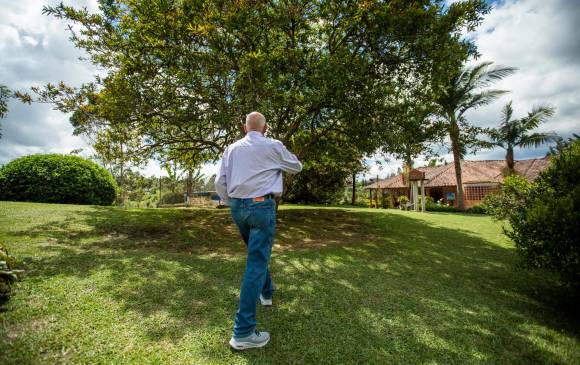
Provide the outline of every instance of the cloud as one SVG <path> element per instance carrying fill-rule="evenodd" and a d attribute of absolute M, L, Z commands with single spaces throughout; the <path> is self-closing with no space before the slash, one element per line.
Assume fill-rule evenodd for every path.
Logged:
<path fill-rule="evenodd" d="M 501 116 L 501 109 L 509 100 L 513 100 L 516 117 L 523 116 L 536 105 L 550 105 L 556 107 L 556 115 L 538 129 L 542 131 L 554 131 L 564 136 L 569 136 L 575 132 L 580 132 L 580 52 L 580 28 L 576 24 L 580 16 L 580 2 L 564 0 L 543 1 L 539 0 L 514 0 L 496 4 L 495 9 L 487 16 L 479 29 L 472 35 L 482 55 L 481 59 L 474 62 L 485 60 L 493 61 L 497 64 L 517 67 L 519 72 L 494 86 L 511 92 L 491 105 L 466 114 L 474 124 L 491 128 L 498 124 Z M 525 155 L 540 156 L 546 153 L 547 145 Z M 486 154 L 479 154 L 471 157 L 480 157 Z"/>
<path fill-rule="evenodd" d="M 79 85 L 92 79 L 96 71 L 92 65 L 79 61 L 78 57 L 85 56 L 83 52 L 75 48 L 69 40 L 65 22 L 42 14 L 42 5 L 55 5 L 58 1 L 42 2 L 35 0 L 21 0 L 17 1 L 2 1 L 0 23 L 0 82 L 15 90 L 27 90 L 30 86 L 63 81 L 72 85 Z M 0 140 L 0 165 L 15 158 L 32 153 L 69 153 L 72 149 L 88 147 L 82 138 L 72 135 L 73 129 L 68 120 L 69 116 L 51 109 L 49 105 L 35 104 L 28 106 L 13 100 L 9 102 L 9 111 L 7 117 L 0 121 L 3 136 Z M 78 6 L 85 6 L 92 11 L 98 11 L 97 0 L 73 2 Z"/>

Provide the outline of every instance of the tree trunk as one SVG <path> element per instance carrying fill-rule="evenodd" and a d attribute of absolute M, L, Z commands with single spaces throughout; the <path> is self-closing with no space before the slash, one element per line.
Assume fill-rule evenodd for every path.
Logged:
<path fill-rule="evenodd" d="M 188 197 L 192 196 L 193 188 L 193 175 L 191 170 L 188 171 L 187 184 L 186 191 L 188 195 Z"/>
<path fill-rule="evenodd" d="M 379 175 L 377 174 L 376 180 L 376 184 L 377 188 L 375 194 L 375 208 L 379 209 L 379 199 L 378 195 L 379 189 Z"/>
<path fill-rule="evenodd" d="M 454 116 L 450 122 L 450 137 L 452 145 L 452 150 L 454 159 L 454 163 L 457 185 L 457 194 L 456 198 L 458 210 L 464 211 L 464 194 L 462 182 L 461 154 L 460 152 L 459 129 Z"/>
<path fill-rule="evenodd" d="M 513 147 L 509 146 L 508 146 L 506 156 L 506 161 L 509 175 L 513 174 L 515 171 L 515 167 L 514 156 Z"/>
<path fill-rule="evenodd" d="M 414 162 L 410 155 L 408 155 L 404 158 L 406 166 L 408 166 L 409 170 L 413 168 Z"/>
<path fill-rule="evenodd" d="M 159 179 L 159 200 L 158 207 L 161 203 L 162 195 L 162 179 L 160 174 Z"/>
<path fill-rule="evenodd" d="M 121 154 L 120 163 L 120 195 L 121 205 L 124 206 L 125 200 L 125 187 L 124 166 L 124 153 L 123 144 L 121 144 L 120 147 Z"/>
<path fill-rule="evenodd" d="M 354 205 L 356 204 L 356 172 L 353 172 L 352 179 L 352 199 L 351 204 Z"/>
<path fill-rule="evenodd" d="M 279 206 L 283 199 L 283 196 L 286 194 L 292 183 L 294 175 L 288 174 L 284 174 L 283 185 L 283 190 L 282 197 L 276 197 L 275 201 L 276 203 L 276 217 L 278 217 L 278 214 Z"/>
<path fill-rule="evenodd" d="M 125 188 L 124 169 L 124 163 L 125 162 L 121 161 L 120 174 L 120 195 L 121 205 L 124 205 L 125 201 Z"/>

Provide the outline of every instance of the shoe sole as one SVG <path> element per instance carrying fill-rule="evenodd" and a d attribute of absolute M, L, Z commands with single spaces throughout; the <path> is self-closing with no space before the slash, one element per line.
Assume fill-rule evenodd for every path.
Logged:
<path fill-rule="evenodd" d="M 233 345 L 231 341 L 229 342 L 230 348 L 232 351 L 237 352 L 243 351 L 249 349 L 255 348 L 259 348 L 263 347 L 267 345 L 270 339 L 269 337 L 265 342 L 258 344 L 247 342 L 241 342 L 236 344 L 238 345 Z"/>

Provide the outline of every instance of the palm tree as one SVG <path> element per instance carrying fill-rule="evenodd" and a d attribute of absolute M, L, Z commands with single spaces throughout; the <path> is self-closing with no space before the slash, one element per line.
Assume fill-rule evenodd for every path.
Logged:
<path fill-rule="evenodd" d="M 511 67 L 492 67 L 492 62 L 485 62 L 472 67 L 462 69 L 453 76 L 441 95 L 436 101 L 440 108 L 440 114 L 445 120 L 447 133 L 450 137 L 457 183 L 457 203 L 460 210 L 464 210 L 463 190 L 461 170 L 461 160 L 468 148 L 478 144 L 477 135 L 483 130 L 469 124 L 464 115 L 467 111 L 489 104 L 507 91 L 502 90 L 486 89 L 489 85 L 514 73 L 516 69 Z"/>
<path fill-rule="evenodd" d="M 543 144 L 556 141 L 558 136 L 554 132 L 542 133 L 529 133 L 535 129 L 548 118 L 554 115 L 555 108 L 547 106 L 538 106 L 533 108 L 526 117 L 518 119 L 512 119 L 513 113 L 512 100 L 504 106 L 502 113 L 502 120 L 500 126 L 492 131 L 490 134 L 492 144 L 506 150 L 506 161 L 508 174 L 514 173 L 514 147 L 526 148 L 537 147 Z"/>

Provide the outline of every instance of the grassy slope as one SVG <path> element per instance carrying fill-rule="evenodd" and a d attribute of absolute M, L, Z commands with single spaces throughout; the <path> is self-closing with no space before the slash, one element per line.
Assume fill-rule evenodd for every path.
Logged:
<path fill-rule="evenodd" d="M 46 363 L 197 363 L 201 364 L 290 363 L 573 363 L 580 358 L 577 321 L 560 309 L 554 279 L 544 273 L 518 270 L 516 253 L 489 217 L 360 209 L 350 210 L 296 207 L 282 208 L 272 263 L 273 278 L 278 289 L 273 308 L 258 309 L 259 328 L 270 330 L 274 338 L 265 349 L 232 354 L 226 345 L 230 335 L 244 263 L 244 248 L 225 210 L 122 210 L 111 208 L 0 202 L 0 239 L 23 261 L 28 273 L 0 318 L 0 364 Z"/>

